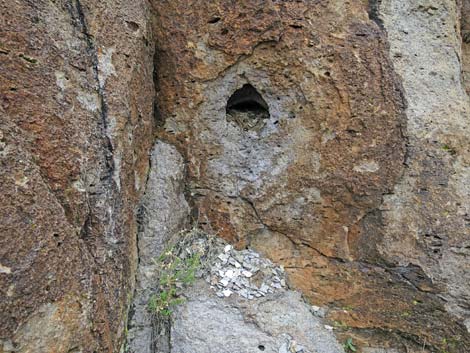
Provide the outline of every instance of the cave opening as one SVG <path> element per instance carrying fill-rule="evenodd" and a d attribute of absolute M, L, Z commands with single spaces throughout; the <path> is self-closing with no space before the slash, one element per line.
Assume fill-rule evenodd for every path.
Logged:
<path fill-rule="evenodd" d="M 244 84 L 241 88 L 236 90 L 231 96 L 228 101 L 226 107 L 227 120 L 233 122 L 239 126 L 244 130 L 255 130 L 259 131 L 265 124 L 266 120 L 270 117 L 268 105 L 259 92 L 250 84 Z"/>

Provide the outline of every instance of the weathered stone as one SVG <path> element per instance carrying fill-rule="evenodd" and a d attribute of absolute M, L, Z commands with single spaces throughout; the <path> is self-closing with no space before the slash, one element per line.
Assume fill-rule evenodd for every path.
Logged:
<path fill-rule="evenodd" d="M 140 229 L 138 237 L 139 259 L 136 281 L 136 288 L 128 324 L 127 351 L 131 353 L 152 353 L 155 349 L 154 335 L 156 330 L 153 326 L 151 314 L 148 310 L 148 303 L 152 294 L 156 292 L 158 284 L 155 274 L 155 261 L 163 252 L 170 238 L 186 227 L 188 223 L 189 207 L 184 196 L 184 166 L 182 157 L 174 147 L 160 141 L 155 144 L 151 154 L 151 165 L 141 206 Z"/>
<path fill-rule="evenodd" d="M 272 353 L 277 353 L 281 351 L 282 347 L 303 346 L 306 352 L 329 353 L 344 353 L 343 349 L 336 341 L 333 334 L 324 329 L 319 320 L 310 313 L 308 305 L 303 302 L 299 293 L 288 291 L 280 292 L 268 298 L 259 298 L 248 303 L 243 298 L 237 299 L 233 297 L 223 299 L 215 297 L 213 293 L 203 281 L 199 281 L 186 295 L 189 299 L 175 311 L 171 335 L 171 353 L 201 353 L 210 352 L 233 353 L 251 353 L 261 351 Z M 290 344 L 294 340 L 299 343 Z"/>
<path fill-rule="evenodd" d="M 165 240 L 185 224 L 189 203 L 195 220 L 209 232 L 216 233 L 239 249 L 251 247 L 283 267 L 269 273 L 277 281 L 253 283 L 266 274 L 256 253 L 221 249 L 220 267 L 209 280 L 216 291 L 213 299 L 192 299 L 184 309 L 199 315 L 203 321 L 227 312 L 227 323 L 239 325 L 247 310 L 226 305 L 227 301 L 267 302 L 289 283 L 322 309 L 340 340 L 352 337 L 359 348 L 390 352 L 437 352 L 466 353 L 470 344 L 469 326 L 470 260 L 469 246 L 470 182 L 468 128 L 470 80 L 470 0 L 269 1 L 108 0 L 0 1 L 0 195 L 0 293 L 1 297 L 0 351 L 117 351 L 120 347 L 136 270 L 138 204 L 151 205 L 139 237 L 140 263 L 133 318 L 148 328 L 135 351 L 148 351 L 150 330 L 144 308 L 153 273 L 149 260 L 161 251 Z M 254 330 L 266 339 L 267 352 L 310 345 L 294 335 L 255 325 L 236 328 L 235 334 Z M 250 333 L 243 342 L 255 352 L 257 336 Z M 182 310 L 180 337 L 189 321 Z M 222 290 L 242 293 L 249 301 L 237 295 L 224 296 Z M 152 160 L 148 160 L 157 132 L 158 140 Z M 213 308 L 207 317 L 193 308 Z M 214 343 L 223 348 L 223 333 Z M 265 333 L 276 331 L 276 339 Z"/>
<path fill-rule="evenodd" d="M 160 73 L 167 80 L 158 82 L 159 110 L 166 119 L 159 133 L 186 153 L 189 173 L 188 182 L 194 204 L 204 224 L 240 248 L 251 246 L 286 268 L 292 286 L 298 288 L 316 304 L 333 306 L 327 316 L 333 321 L 342 321 L 377 346 L 386 346 L 393 335 L 396 347 L 445 349 L 463 353 L 470 338 L 463 325 L 464 309 L 469 288 L 450 278 L 450 273 L 460 273 L 455 279 L 466 278 L 468 257 L 465 252 L 466 220 L 467 143 L 465 137 L 468 98 L 461 86 L 460 45 L 457 5 L 452 1 L 410 3 L 397 0 L 374 2 L 252 2 L 228 5 L 224 0 L 202 4 L 177 0 L 171 8 L 156 1 L 154 5 L 161 28 L 176 28 L 170 41 L 161 29 L 157 29 L 158 49 L 164 55 L 159 63 Z M 263 126 L 240 128 L 240 123 L 227 115 L 232 95 L 249 83 L 266 103 L 269 113 Z M 454 242 L 449 244 L 442 260 L 435 259 L 443 233 L 453 232 Z M 442 337 L 458 336 L 458 344 L 442 348 Z M 246 21 L 246 12 L 257 13 L 256 21 Z M 428 233 L 436 217 L 440 219 L 436 229 Z M 416 242 L 418 228 L 426 240 Z M 259 104 L 259 97 L 253 93 L 252 105 Z M 459 268 L 456 259 L 460 257 L 465 265 Z M 405 73 L 410 75 L 411 85 L 406 82 Z"/>
<path fill-rule="evenodd" d="M 125 319 L 132 288 L 136 258 L 135 236 L 137 227 L 134 211 L 146 179 L 149 149 L 153 142 L 153 42 L 144 42 L 152 36 L 149 24 L 151 14 L 145 1 L 64 1 L 12 1 L 0 0 L 0 192 L 2 199 L 0 206 L 0 264 L 8 270 L 0 274 L 0 312 L 0 351 L 30 352 L 119 351 L 125 326 Z"/>

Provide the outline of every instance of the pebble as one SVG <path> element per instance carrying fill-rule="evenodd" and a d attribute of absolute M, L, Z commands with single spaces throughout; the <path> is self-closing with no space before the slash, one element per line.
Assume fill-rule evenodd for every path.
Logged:
<path fill-rule="evenodd" d="M 223 296 L 226 297 L 231 297 L 229 296 L 233 293 L 232 292 L 231 290 L 225 290 L 223 291 L 222 292 Z"/>
<path fill-rule="evenodd" d="M 286 342 L 287 343 L 283 343 L 280 348 L 279 347 L 278 353 L 289 353 L 288 347 L 288 343 Z"/>

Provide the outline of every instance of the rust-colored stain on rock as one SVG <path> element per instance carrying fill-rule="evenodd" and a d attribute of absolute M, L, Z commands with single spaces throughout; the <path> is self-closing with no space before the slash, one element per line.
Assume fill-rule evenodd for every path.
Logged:
<path fill-rule="evenodd" d="M 466 261 L 455 277 L 467 276 L 468 194 L 468 140 L 465 134 L 468 95 L 459 100 L 469 89 L 469 3 L 442 0 L 437 7 L 426 2 L 401 6 L 401 0 L 365 1 L 193 0 L 25 1 L 0 1 L 0 191 L 0 265 L 1 295 L 0 350 L 26 352 L 35 346 L 50 352 L 117 352 L 121 348 L 137 262 L 138 205 L 145 190 L 149 167 L 149 152 L 156 138 L 174 146 L 184 158 L 186 178 L 184 191 L 195 220 L 209 232 L 216 233 L 239 248 L 251 247 L 285 267 L 292 287 L 301 291 L 313 304 L 329 307 L 326 317 L 341 340 L 352 336 L 359 346 L 390 347 L 405 352 L 468 352 L 470 336 L 462 321 L 468 313 L 468 285 L 450 277 L 462 258 Z M 440 61 L 462 62 L 462 79 L 452 76 L 461 72 L 440 62 L 439 70 L 423 66 L 409 71 L 407 66 L 424 59 L 406 42 L 408 34 L 399 21 L 405 17 L 436 23 L 442 11 L 442 28 L 452 27 L 452 35 L 430 35 L 422 44 L 447 38 Z M 420 101 L 436 92 L 424 85 L 420 96 L 412 84 L 452 72 L 442 94 L 460 101 L 430 109 Z M 232 107 L 226 107 L 234 92 L 249 85 L 257 94 Z M 462 84 L 461 93 L 447 93 Z"/>

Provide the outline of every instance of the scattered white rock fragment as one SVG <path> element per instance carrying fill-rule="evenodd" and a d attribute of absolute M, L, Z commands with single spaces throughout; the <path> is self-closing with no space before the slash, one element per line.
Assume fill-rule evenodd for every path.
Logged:
<path fill-rule="evenodd" d="M 211 271 L 206 280 L 211 284 L 219 297 L 225 297 L 225 291 L 229 291 L 249 300 L 262 297 L 272 293 L 276 290 L 281 289 L 286 286 L 285 274 L 283 269 L 275 265 L 269 260 L 262 257 L 251 249 L 237 251 L 230 245 L 222 245 L 220 248 L 221 253 L 216 257 L 213 264 L 211 264 Z M 258 273 L 256 283 L 251 279 Z"/>
<path fill-rule="evenodd" d="M 232 291 L 227 289 L 223 291 L 222 292 L 223 296 L 226 297 L 230 297 L 232 293 Z"/>
<path fill-rule="evenodd" d="M 324 325 L 324 327 L 326 330 L 333 331 L 333 327 L 329 325 Z"/>
<path fill-rule="evenodd" d="M 269 289 L 269 287 L 265 284 L 263 283 L 260 289 L 260 292 L 265 294 L 268 293 Z"/>
<path fill-rule="evenodd" d="M 221 260 L 222 260 L 223 264 L 227 263 L 229 256 L 230 255 L 225 254 L 221 254 L 217 257 Z"/>
<path fill-rule="evenodd" d="M 5 266 L 1 264 L 0 265 L 0 273 L 8 274 L 12 274 L 10 273 L 12 272 L 10 267 Z"/>
<path fill-rule="evenodd" d="M 281 346 L 278 351 L 278 353 L 289 353 L 288 345 L 290 345 L 286 342 L 284 342 Z"/>
<path fill-rule="evenodd" d="M 245 289 L 243 289 L 239 291 L 239 293 L 242 297 L 247 298 L 248 298 L 248 291 Z"/>
<path fill-rule="evenodd" d="M 251 278 L 253 275 L 253 273 L 249 271 L 242 271 L 243 276 L 248 277 L 246 278 Z"/>

